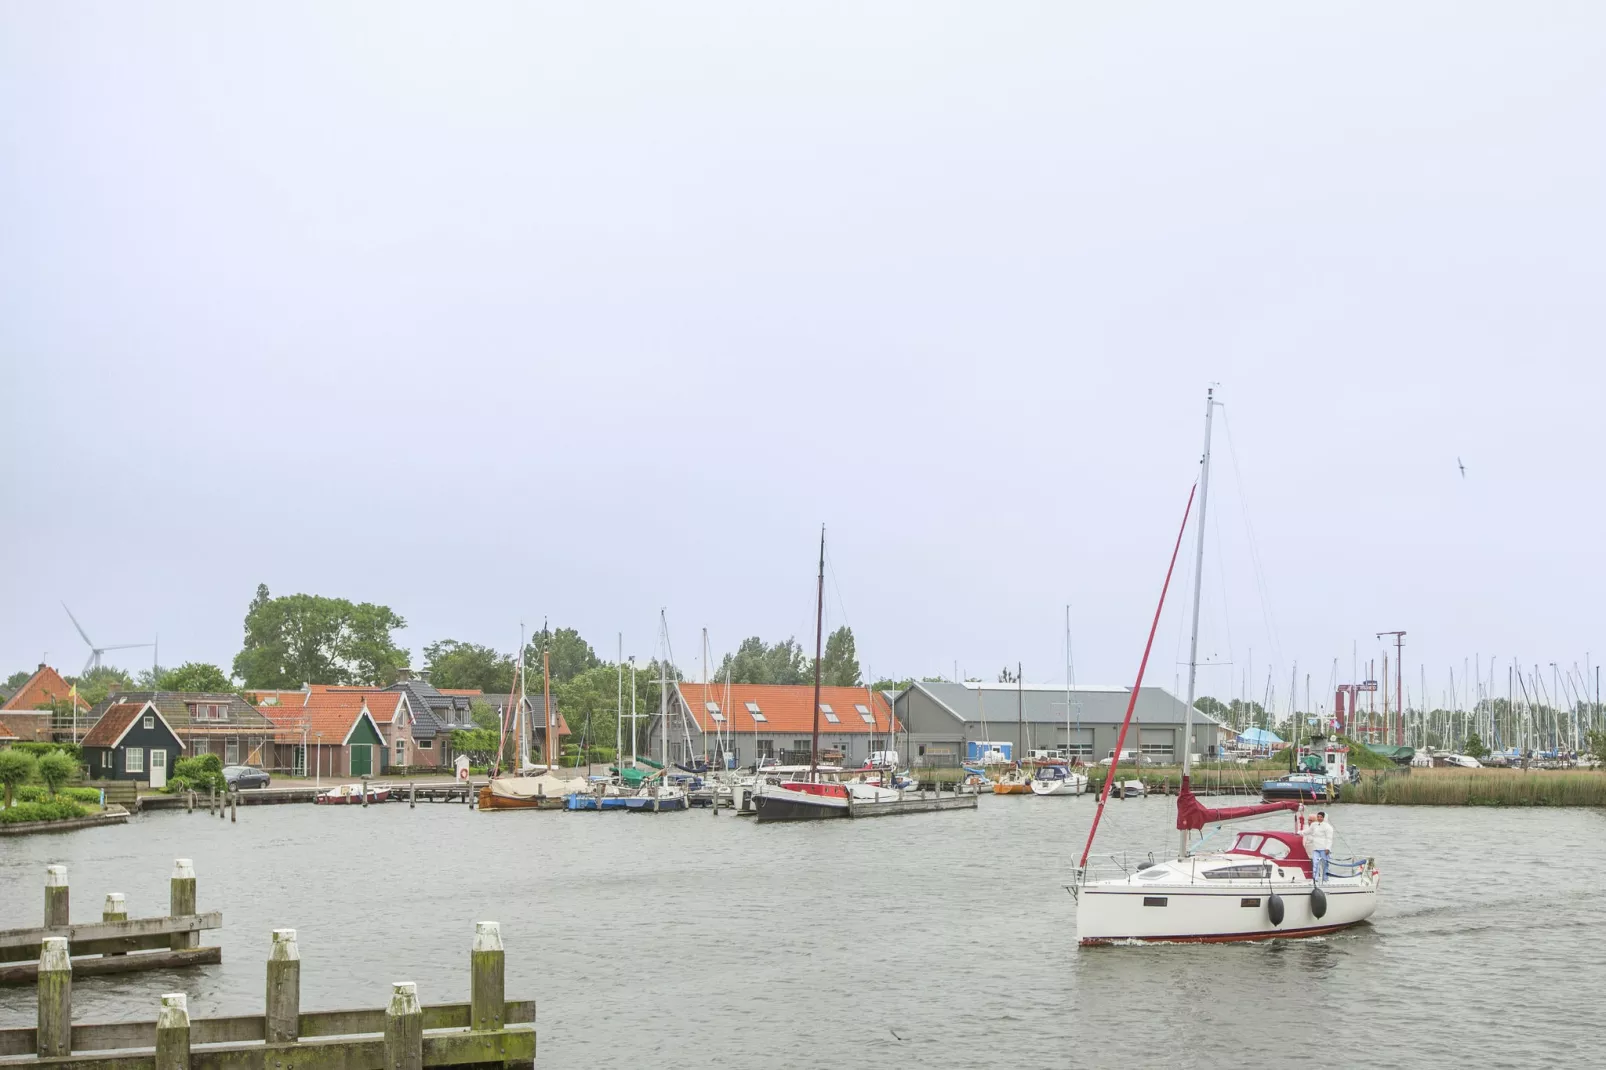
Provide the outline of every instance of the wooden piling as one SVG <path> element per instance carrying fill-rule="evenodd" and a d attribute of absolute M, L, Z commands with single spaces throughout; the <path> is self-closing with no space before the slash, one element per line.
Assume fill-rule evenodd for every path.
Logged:
<path fill-rule="evenodd" d="M 72 970 L 68 940 L 64 937 L 49 937 L 42 942 L 37 979 L 37 1053 L 41 1058 L 69 1056 L 71 1052 Z"/>
<path fill-rule="evenodd" d="M 423 1070 L 423 1013 L 416 994 L 415 982 L 394 982 L 392 996 L 385 1015 L 384 1042 L 384 1070 Z"/>
<path fill-rule="evenodd" d="M 416 808 L 416 783 L 410 783 L 408 796 L 409 798 L 409 809 Z"/>
<path fill-rule="evenodd" d="M 239 797 L 238 789 L 229 793 L 230 805 L 230 819 L 231 823 L 237 823 L 237 809 Z"/>
<path fill-rule="evenodd" d="M 173 872 L 170 881 L 170 917 L 194 916 L 197 912 L 196 880 L 192 861 L 188 859 L 175 859 Z M 199 947 L 200 935 L 198 931 L 172 934 L 170 946 L 173 951 Z"/>
<path fill-rule="evenodd" d="M 126 922 L 128 918 L 124 893 L 107 893 L 103 909 L 102 922 Z M 119 951 L 106 951 L 106 957 L 122 956 L 127 953 Z"/>
<path fill-rule="evenodd" d="M 365 808 L 369 805 L 368 790 L 368 779 L 365 775 L 361 780 L 361 788 L 362 794 L 361 805 Z"/>
<path fill-rule="evenodd" d="M 155 1036 L 155 1070 L 189 1070 L 191 1034 L 189 1017 L 187 1011 L 187 996 L 183 993 L 171 993 L 161 996 L 161 1006 L 156 1023 Z"/>
<path fill-rule="evenodd" d="M 499 923 L 494 921 L 477 921 L 471 955 L 471 1000 L 470 1029 L 483 1031 L 503 1029 L 505 999 L 505 953 L 500 933 Z"/>
<path fill-rule="evenodd" d="M 65 927 L 69 925 L 69 892 L 67 870 L 64 865 L 49 865 L 46 870 L 44 924 L 48 928 Z"/>
<path fill-rule="evenodd" d="M 273 933 L 266 973 L 266 1017 L 265 1036 L 268 1044 L 295 1042 L 299 1035 L 300 1001 L 300 962 L 295 929 L 275 929 Z"/>
<path fill-rule="evenodd" d="M 196 801 L 196 794 L 193 789 L 186 792 L 186 812 L 193 813 L 195 809 Z"/>

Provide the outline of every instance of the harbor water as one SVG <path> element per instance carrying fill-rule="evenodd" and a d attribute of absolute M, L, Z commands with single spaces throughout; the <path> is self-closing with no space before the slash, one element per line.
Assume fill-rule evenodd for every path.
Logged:
<path fill-rule="evenodd" d="M 162 992 L 187 991 L 192 1015 L 260 1013 L 270 929 L 298 929 L 305 1010 L 383 1006 L 393 980 L 415 980 L 425 1003 L 467 1000 L 469 944 L 475 920 L 500 920 L 507 948 L 507 995 L 538 1000 L 539 1067 L 1064 1066 L 1240 1067 L 1250 1065 L 1517 1067 L 1585 1064 L 1598 1058 L 1596 991 L 1606 978 L 1606 812 L 1332 806 L 1340 841 L 1379 858 L 1384 890 L 1374 923 L 1330 938 L 1253 944 L 1076 949 L 1074 900 L 1065 887 L 1095 807 L 1091 798 L 984 797 L 978 810 L 861 821 L 770 825 L 704 810 L 680 814 L 479 813 L 462 806 L 245 807 L 236 823 L 171 811 L 137 817 L 126 827 L 0 839 L 0 929 L 40 925 L 46 864 L 68 865 L 74 920 L 97 920 L 106 891 L 124 891 L 131 917 L 165 914 L 173 858 L 194 858 L 201 910 L 222 910 L 223 965 L 80 980 L 73 994 L 78 1021 L 152 1018 Z M 1096 856 L 1174 850 L 1170 799 L 1111 801 Z M 0 1026 L 33 1024 L 32 988 L 0 988 Z"/>

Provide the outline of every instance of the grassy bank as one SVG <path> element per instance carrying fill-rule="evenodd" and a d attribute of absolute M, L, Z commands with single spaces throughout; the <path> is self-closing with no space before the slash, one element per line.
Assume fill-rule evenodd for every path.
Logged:
<path fill-rule="evenodd" d="M 1477 769 L 1418 769 L 1400 775 L 1370 775 L 1363 772 L 1361 782 L 1344 790 L 1343 801 L 1366 804 L 1450 806 L 1541 806 L 1564 807 L 1606 806 L 1606 773 L 1591 771 L 1568 771 Z"/>

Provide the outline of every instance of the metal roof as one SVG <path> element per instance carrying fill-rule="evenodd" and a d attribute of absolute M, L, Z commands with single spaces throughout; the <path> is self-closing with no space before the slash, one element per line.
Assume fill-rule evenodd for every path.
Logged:
<path fill-rule="evenodd" d="M 911 689 L 922 691 L 961 722 L 986 721 L 1002 725 L 1020 720 L 1032 723 L 1064 724 L 1067 720 L 1066 689 L 1064 685 L 996 683 L 917 682 Z M 1069 720 L 1086 724 L 1119 724 L 1124 718 L 1131 688 L 1079 685 L 1070 689 Z M 1163 687 L 1142 687 L 1133 720 L 1154 723 L 1181 723 L 1186 705 Z M 1198 724 L 1218 724 L 1222 722 L 1195 708 L 1194 721 Z"/>

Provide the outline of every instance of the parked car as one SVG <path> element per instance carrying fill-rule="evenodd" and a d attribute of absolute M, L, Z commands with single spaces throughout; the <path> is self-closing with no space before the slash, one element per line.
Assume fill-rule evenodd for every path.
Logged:
<path fill-rule="evenodd" d="M 266 788 L 270 783 L 270 776 L 263 770 L 255 766 L 225 766 L 222 772 L 230 790 L 241 790 L 255 788 Z"/>

